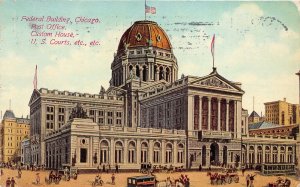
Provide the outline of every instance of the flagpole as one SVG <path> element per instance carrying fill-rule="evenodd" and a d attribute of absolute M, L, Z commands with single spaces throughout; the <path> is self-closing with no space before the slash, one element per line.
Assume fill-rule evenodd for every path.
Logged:
<path fill-rule="evenodd" d="M 146 21 L 146 0 L 145 1 L 145 8 L 144 6 L 145 19 Z"/>

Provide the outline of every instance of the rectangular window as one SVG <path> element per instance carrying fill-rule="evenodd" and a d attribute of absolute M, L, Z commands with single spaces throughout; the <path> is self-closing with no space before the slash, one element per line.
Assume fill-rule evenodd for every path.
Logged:
<path fill-rule="evenodd" d="M 87 161 L 87 149 L 81 148 L 80 151 L 80 162 L 82 163 L 86 163 Z"/>
<path fill-rule="evenodd" d="M 113 112 L 107 112 L 108 117 L 113 117 Z"/>
<path fill-rule="evenodd" d="M 104 116 L 104 111 L 100 111 L 98 112 L 99 116 Z"/>
<path fill-rule="evenodd" d="M 116 122 L 117 125 L 121 125 L 122 123 L 121 119 L 117 119 Z"/>
<path fill-rule="evenodd" d="M 59 113 L 64 113 L 65 112 L 65 108 L 59 108 L 59 112 L 58 110 Z"/>

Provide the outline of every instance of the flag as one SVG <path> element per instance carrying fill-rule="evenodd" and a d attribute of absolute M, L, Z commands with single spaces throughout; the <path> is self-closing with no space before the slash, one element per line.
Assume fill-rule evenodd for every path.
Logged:
<path fill-rule="evenodd" d="M 145 5 L 145 13 L 157 14 L 156 13 L 156 8 L 155 7 L 151 7 L 147 5 Z"/>
<path fill-rule="evenodd" d="M 34 89 L 37 89 L 37 65 L 36 65 L 34 78 L 33 83 Z"/>
<path fill-rule="evenodd" d="M 211 43 L 211 52 L 213 59 L 214 57 L 214 49 L 215 39 L 215 35 L 214 33 Z"/>

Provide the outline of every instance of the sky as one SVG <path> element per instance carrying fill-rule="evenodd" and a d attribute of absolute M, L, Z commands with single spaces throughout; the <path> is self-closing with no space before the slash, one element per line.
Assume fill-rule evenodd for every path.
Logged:
<path fill-rule="evenodd" d="M 37 65 L 38 88 L 65 90 L 76 92 L 95 94 L 99 93 L 101 85 L 107 90 L 111 76 L 110 67 L 120 39 L 123 33 L 136 21 L 145 19 L 144 10 L 144 1 L 96 1 L 73 0 L 69 1 L 0 0 L 0 110 L 4 113 L 9 107 L 9 103 L 11 99 L 11 108 L 17 117 L 29 115 L 29 108 L 28 103 L 33 90 L 33 82 L 35 71 L 35 66 Z M 219 74 L 231 81 L 242 83 L 242 88 L 245 92 L 242 103 L 244 109 L 248 109 L 250 114 L 253 109 L 253 97 L 254 99 L 254 108 L 259 114 L 264 113 L 264 102 L 287 99 L 290 103 L 299 103 L 299 78 L 294 74 L 300 70 L 300 29 L 299 2 L 277 2 L 269 1 L 265 2 L 255 1 L 240 2 L 236 1 L 229 2 L 219 1 L 184 1 L 147 1 L 147 5 L 156 8 L 156 14 L 147 14 L 147 19 L 158 23 L 165 31 L 169 37 L 179 66 L 179 76 L 184 75 L 204 76 L 212 72 L 212 58 L 210 50 L 211 37 L 215 34 L 215 65 Z M 50 30 L 47 25 L 57 23 L 45 21 L 48 16 L 70 18 L 68 23 L 61 22 L 59 26 L 64 26 L 63 30 Z M 75 37 L 55 37 L 54 34 L 59 31 L 67 33 L 73 33 Z M 49 43 L 52 39 L 61 41 L 68 40 L 70 45 L 56 45 Z M 31 36 L 33 31 L 38 32 L 54 33 L 52 36 Z M 32 16 L 40 18 L 44 16 L 43 22 L 29 21 L 25 19 Z M 82 40 L 85 45 L 74 45 L 77 40 Z M 91 24 L 88 19 L 98 19 L 98 23 Z M 85 22 L 77 22 L 79 17 L 85 18 Z M 97 41 L 99 45 L 89 45 L 93 41 Z M 42 24 L 44 28 L 37 28 Z M 41 44 L 45 37 L 45 44 Z M 36 38 L 36 44 L 32 43 Z"/>

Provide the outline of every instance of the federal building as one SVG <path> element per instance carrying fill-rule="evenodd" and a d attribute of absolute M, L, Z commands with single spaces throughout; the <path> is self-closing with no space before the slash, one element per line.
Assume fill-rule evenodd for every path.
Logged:
<path fill-rule="evenodd" d="M 84 169 L 94 169 L 101 164 L 119 165 L 121 169 L 139 169 L 142 163 L 150 163 L 154 165 L 181 166 L 192 169 L 201 166 L 207 168 L 212 165 L 224 164 L 228 165 L 243 161 L 245 163 L 252 159 L 256 162 L 254 149 L 271 149 L 275 146 L 280 151 L 279 143 L 287 151 L 292 150 L 292 159 L 285 158 L 285 162 L 295 163 L 295 150 L 296 140 L 287 138 L 283 139 L 277 138 L 275 142 L 271 137 L 260 139 L 255 136 L 243 138 L 249 142 L 243 142 L 242 135 L 248 134 L 248 126 L 245 115 L 247 115 L 242 108 L 242 99 L 244 92 L 239 82 L 228 80 L 218 73 L 217 69 L 213 68 L 210 74 L 200 77 L 191 75 L 178 77 L 178 63 L 167 34 L 155 21 L 137 21 L 125 31 L 120 40 L 118 47 L 111 64 L 111 76 L 109 89 L 101 88 L 99 94 L 92 94 L 42 88 L 34 90 L 29 102 L 31 125 L 31 159 L 34 164 L 44 165 L 48 168 L 59 168 L 64 164 L 68 164 Z M 267 158 L 261 158 L 260 163 L 264 163 Z M 272 160 L 277 162 L 277 158 Z"/>

